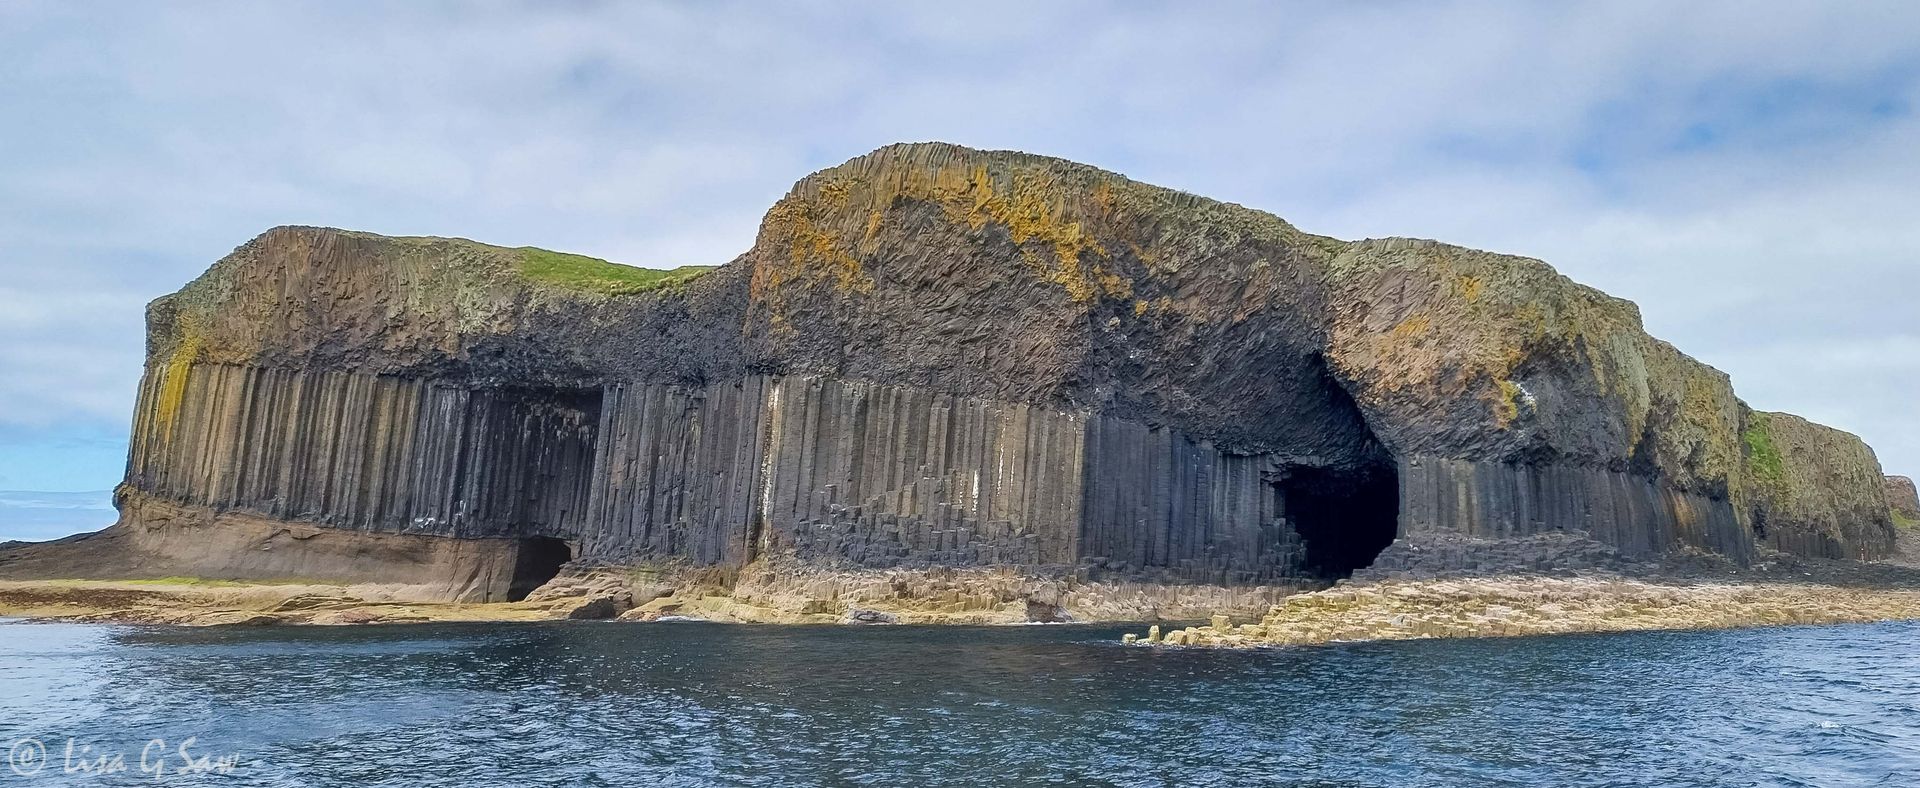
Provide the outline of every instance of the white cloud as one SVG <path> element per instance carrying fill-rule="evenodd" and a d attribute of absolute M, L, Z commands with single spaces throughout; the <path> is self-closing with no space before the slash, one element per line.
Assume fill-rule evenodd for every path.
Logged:
<path fill-rule="evenodd" d="M 86 4 L 13 2 L 0 12 L 0 296 L 0 424 L 124 423 L 140 353 L 139 304 L 182 284 L 235 245 L 272 224 L 309 223 L 544 246 L 648 265 L 725 261 L 749 245 L 758 214 L 801 175 L 891 141 L 932 139 L 1029 150 L 1091 162 L 1150 181 L 1275 211 L 1309 230 L 1344 236 L 1415 235 L 1542 257 L 1577 278 L 1639 301 L 1653 331 L 1729 372 L 1754 406 L 1825 416 L 1870 438 L 1891 467 L 1920 472 L 1920 422 L 1905 393 L 1920 387 L 1907 344 L 1916 333 L 1910 304 L 1920 292 L 1920 127 L 1920 7 L 1907 3 L 1328 3 L 1185 5 L 984 3 L 942 7 L 895 4 Z"/>

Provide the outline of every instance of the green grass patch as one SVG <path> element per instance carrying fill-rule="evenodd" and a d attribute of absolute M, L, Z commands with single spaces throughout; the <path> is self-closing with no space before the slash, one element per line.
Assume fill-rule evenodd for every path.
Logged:
<path fill-rule="evenodd" d="M 683 285 L 710 270 L 715 266 L 684 266 L 668 270 L 640 268 L 617 264 L 595 258 L 523 246 L 518 251 L 523 255 L 518 270 L 532 281 L 569 289 L 606 295 L 624 295 L 653 291 Z"/>
<path fill-rule="evenodd" d="M 1748 462 L 1755 476 L 1765 481 L 1776 483 L 1784 480 L 1784 461 L 1771 435 L 1769 417 L 1754 412 L 1751 423 L 1742 436 L 1747 449 Z"/>
<path fill-rule="evenodd" d="M 1902 529 L 1913 529 L 1920 526 L 1920 519 L 1914 519 L 1907 516 L 1899 510 L 1892 510 L 1890 513 L 1894 527 Z"/>

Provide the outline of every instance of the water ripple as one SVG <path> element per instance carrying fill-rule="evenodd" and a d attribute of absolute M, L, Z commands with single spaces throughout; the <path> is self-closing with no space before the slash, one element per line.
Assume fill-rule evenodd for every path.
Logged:
<path fill-rule="evenodd" d="M 1238 652 L 1122 648 L 1106 628 L 795 628 L 711 625 L 433 625 L 348 628 L 178 629 L 0 623 L 0 735 L 137 753 L 147 739 L 197 737 L 198 751 L 242 756 L 234 775 L 177 775 L 164 784 L 277 786 L 570 785 L 1165 785 L 1446 786 L 1467 785 L 1862 786 L 1915 784 L 1920 755 L 1920 624 L 1364 644 Z M 155 784 L 151 775 L 40 775 L 45 784 Z"/>

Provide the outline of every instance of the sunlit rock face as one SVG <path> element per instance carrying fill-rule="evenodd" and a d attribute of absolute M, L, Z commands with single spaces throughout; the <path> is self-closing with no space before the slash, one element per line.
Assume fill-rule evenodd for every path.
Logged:
<path fill-rule="evenodd" d="M 1499 570 L 1597 565 L 1694 549 L 1744 563 L 1761 547 L 1818 556 L 1872 558 L 1891 548 L 1879 465 L 1855 437 L 1743 407 L 1725 376 L 1645 333 L 1634 305 L 1572 282 L 1541 262 L 1405 238 L 1348 242 L 1304 233 L 1276 217 L 1060 160 L 939 144 L 894 145 L 804 178 L 770 210 L 748 252 L 716 269 L 649 273 L 569 255 L 438 238 L 391 238 L 323 228 L 279 227 L 242 246 L 176 294 L 154 301 L 121 526 L 172 555 L 189 549 L 180 528 L 219 529 L 219 514 L 353 533 L 472 542 L 486 560 L 375 561 L 371 571 L 461 573 L 467 596 L 504 597 L 549 573 L 556 539 L 576 563 L 740 565 L 773 558 L 845 567 L 1008 566 L 1164 582 L 1240 584 L 1324 580 L 1358 571 Z M 299 561 L 238 553 L 194 558 L 239 575 L 287 575 Z"/>

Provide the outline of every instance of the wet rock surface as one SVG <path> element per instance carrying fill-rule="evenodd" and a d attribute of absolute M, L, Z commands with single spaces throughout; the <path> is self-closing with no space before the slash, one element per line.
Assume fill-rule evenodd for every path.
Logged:
<path fill-rule="evenodd" d="M 855 608 L 849 610 L 847 614 L 848 623 L 867 624 L 893 624 L 898 623 L 898 617 L 892 614 L 881 611 L 866 609 Z"/>
<path fill-rule="evenodd" d="M 574 607 L 566 612 L 566 618 L 574 620 L 591 620 L 612 619 L 632 608 L 630 600 L 623 604 L 621 600 L 612 596 L 594 597 Z"/>

